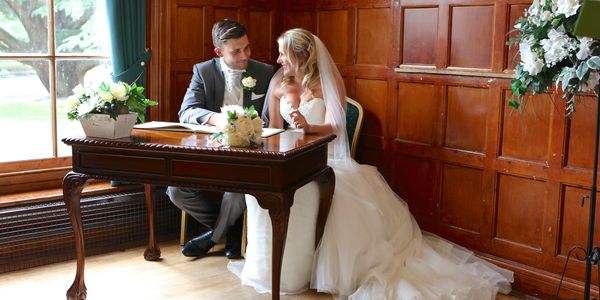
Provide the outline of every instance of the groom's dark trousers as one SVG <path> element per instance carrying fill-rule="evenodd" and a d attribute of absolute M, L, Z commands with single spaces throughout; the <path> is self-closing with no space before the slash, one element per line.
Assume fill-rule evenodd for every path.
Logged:
<path fill-rule="evenodd" d="M 229 228 L 233 226 L 242 215 L 246 207 L 243 194 L 233 193 L 224 193 L 221 203 L 214 193 L 190 188 L 168 187 L 167 194 L 173 203 L 179 208 L 186 212 L 199 222 L 213 230 L 212 241 L 218 243 L 224 239 Z M 179 118 L 181 123 L 204 124 L 213 112 L 219 112 L 224 100 L 225 80 L 218 57 L 213 59 L 194 65 L 192 78 L 183 100 L 179 114 Z M 245 74 L 256 79 L 256 84 L 253 90 L 243 90 L 243 107 L 253 106 L 259 112 L 263 111 L 263 117 L 268 107 L 265 100 L 268 87 L 274 71 L 273 66 L 250 59 Z"/>

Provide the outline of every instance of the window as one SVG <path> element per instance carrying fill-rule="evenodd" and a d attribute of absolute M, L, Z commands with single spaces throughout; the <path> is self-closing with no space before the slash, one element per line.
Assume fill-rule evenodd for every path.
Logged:
<path fill-rule="evenodd" d="M 79 122 L 67 120 L 65 103 L 75 86 L 109 78 L 111 72 L 109 34 L 104 0 L 0 0 L 0 85 L 0 194 L 6 193 L 10 186 L 21 185 L 30 189 L 42 182 L 59 182 L 70 167 L 70 149 L 60 141 L 63 137 L 83 134 Z"/>

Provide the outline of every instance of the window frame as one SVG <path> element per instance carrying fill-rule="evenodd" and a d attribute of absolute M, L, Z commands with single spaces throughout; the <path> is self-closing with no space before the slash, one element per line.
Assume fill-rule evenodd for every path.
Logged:
<path fill-rule="evenodd" d="M 48 157 L 36 159 L 2 162 L 0 162 L 0 197 L 3 195 L 36 190 L 60 187 L 62 184 L 62 180 L 67 173 L 72 170 L 72 156 L 58 156 L 58 138 L 57 91 L 56 86 L 57 71 L 56 64 L 62 60 L 73 60 L 77 59 L 88 60 L 111 60 L 111 55 L 101 55 L 97 54 L 87 55 L 67 53 L 61 53 L 56 51 L 55 0 L 48 0 L 48 53 L 9 53 L 11 54 L 0 53 L 0 60 L 41 60 L 48 61 L 49 69 L 49 88 L 51 120 L 52 148 L 52 157 Z"/>

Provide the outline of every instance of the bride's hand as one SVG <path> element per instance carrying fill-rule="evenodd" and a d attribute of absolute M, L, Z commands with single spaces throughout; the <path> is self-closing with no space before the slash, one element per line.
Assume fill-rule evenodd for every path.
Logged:
<path fill-rule="evenodd" d="M 309 132 L 309 130 L 310 126 L 306 120 L 306 118 L 297 110 L 293 110 L 290 114 L 294 127 L 301 129 L 304 129 L 305 132 Z"/>

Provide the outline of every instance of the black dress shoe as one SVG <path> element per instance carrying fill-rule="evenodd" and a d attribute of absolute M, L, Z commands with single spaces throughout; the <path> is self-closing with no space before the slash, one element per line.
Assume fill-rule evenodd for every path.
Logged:
<path fill-rule="evenodd" d="M 182 248 L 182 255 L 189 257 L 198 257 L 205 256 L 209 251 L 216 244 L 211 240 L 213 233 L 212 229 L 208 231 L 199 236 L 188 241 Z"/>
<path fill-rule="evenodd" d="M 224 251 L 225 256 L 230 259 L 237 259 L 241 258 L 241 239 L 237 244 L 231 243 L 233 244 L 226 244 Z"/>
<path fill-rule="evenodd" d="M 236 259 L 241 258 L 241 245 L 242 241 L 241 241 L 243 222 L 243 215 L 236 222 L 233 226 L 229 228 L 226 237 L 226 245 L 224 251 L 225 256 L 230 259 Z"/>

